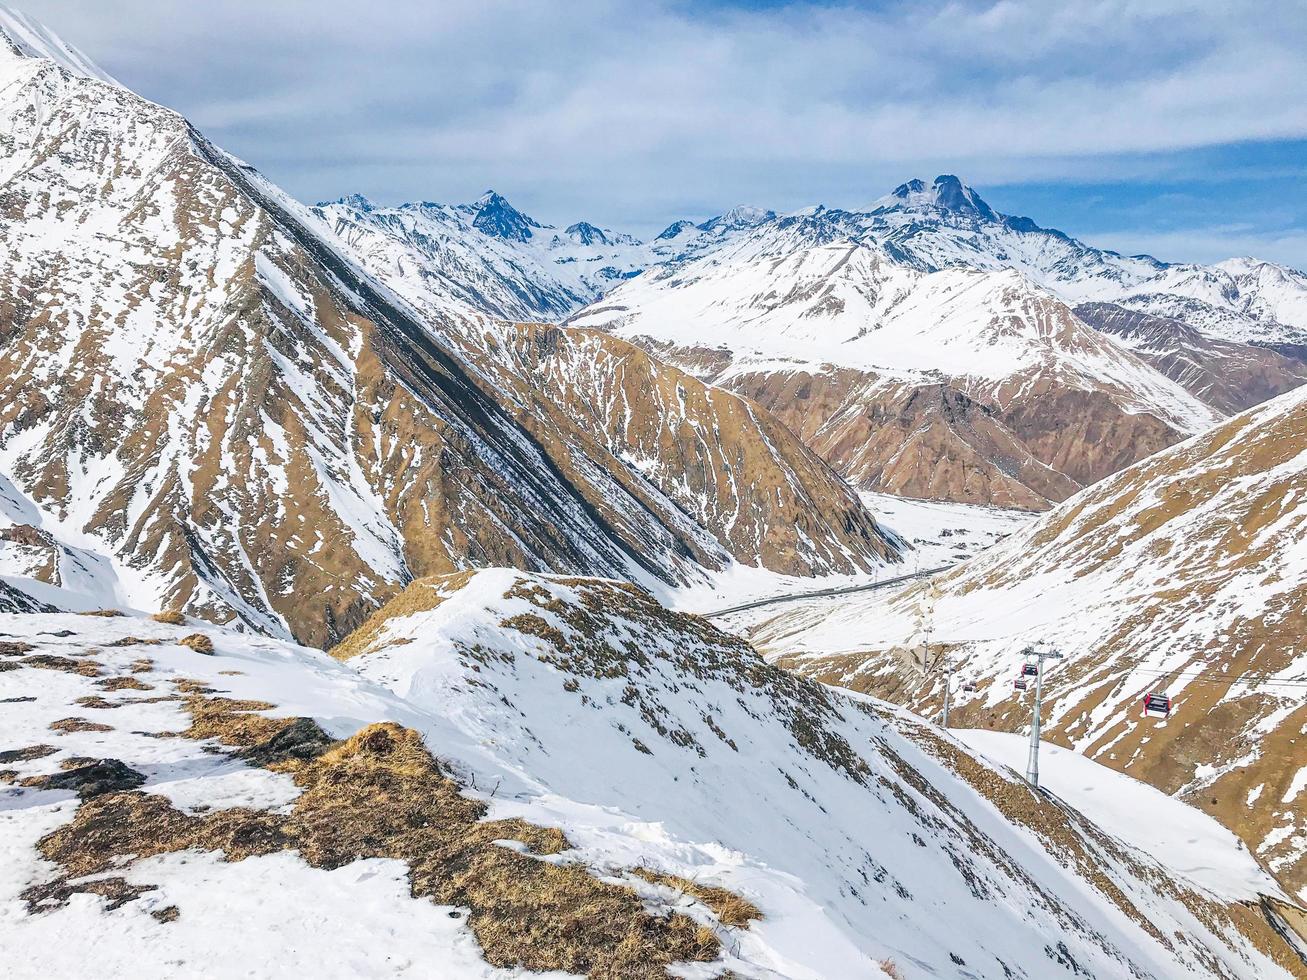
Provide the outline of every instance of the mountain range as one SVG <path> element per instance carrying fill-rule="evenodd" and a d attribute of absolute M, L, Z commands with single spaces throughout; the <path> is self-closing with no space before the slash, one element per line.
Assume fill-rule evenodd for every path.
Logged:
<path fill-rule="evenodd" d="M 1106 252 L 1024 218 L 1002 215 L 954 176 L 910 181 L 860 211 L 816 207 L 789 214 L 742 206 L 705 222 L 676 221 L 648 244 L 581 221 L 560 231 L 518 212 L 494 191 L 470 205 L 413 204 L 386 208 L 356 197 L 316 206 L 315 213 L 363 255 L 370 272 L 417 305 L 458 303 L 491 316 L 564 323 L 618 334 L 707 382 L 746 395 L 771 411 L 856 487 L 917 497 L 1040 509 L 1229 415 L 1307 381 L 1307 276 L 1273 264 L 1241 259 L 1206 267 Z"/>
<path fill-rule="evenodd" d="M 786 574 L 852 573 L 899 560 L 897 547 L 851 490 L 779 422 L 747 401 L 703 383 L 612 337 L 505 324 L 430 290 L 410 301 L 329 226 L 321 211 L 307 209 L 204 137 L 184 119 L 91 72 L 74 56 L 36 57 L 15 41 L 0 50 L 1 185 L 0 468 L 17 497 L 7 521 L 95 551 L 107 560 L 116 605 L 146 609 L 168 604 L 318 645 L 337 641 L 411 578 L 485 564 L 629 577 L 663 589 L 684 585 L 741 562 Z M 531 240 L 535 226 L 503 210 L 467 228 L 491 241 Z"/>
<path fill-rule="evenodd" d="M 911 181 L 859 210 L 736 208 L 641 241 L 584 220 L 552 228 L 490 191 L 472 204 L 382 206 L 356 194 L 308 207 L 28 18 L 0 8 L 0 920 L 0 941 L 14 976 L 324 975 L 583 976 L 599 980 L 870 977 L 1307 977 L 1307 888 L 1298 751 L 1304 590 L 1307 276 L 1251 259 L 1204 267 L 1117 255 L 995 210 L 956 177 Z M 736 634 L 668 606 L 742 578 L 913 579 L 923 551 L 876 516 L 886 493 L 951 503 L 942 516 L 981 502 L 1048 514 L 987 513 L 997 545 L 925 582 L 801 602 L 726 619 Z M 1047 677 L 1051 738 L 1100 761 L 1050 755 L 1062 792 L 1030 788 L 1004 763 L 1029 709 L 1008 684 L 1024 644 L 1054 641 L 1067 656 Z M 955 668 L 957 720 L 983 729 L 958 738 L 898 705 L 933 715 L 943 694 L 942 662 Z M 1139 696 L 1165 689 L 1176 702 L 1171 719 L 1140 719 Z"/>

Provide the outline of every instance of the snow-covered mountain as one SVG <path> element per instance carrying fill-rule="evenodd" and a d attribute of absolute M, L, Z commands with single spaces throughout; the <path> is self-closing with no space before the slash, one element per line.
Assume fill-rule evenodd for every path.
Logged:
<path fill-rule="evenodd" d="M 59 61 L 40 56 L 34 41 L 7 40 L 0 52 L 0 470 L 40 519 L 16 521 L 111 558 L 119 606 L 147 609 L 171 604 L 280 635 L 321 643 L 340 638 L 413 576 L 492 564 L 609 575 L 674 586 L 740 562 L 789 574 L 852 573 L 898 556 L 853 492 L 767 413 L 660 364 L 643 367 L 647 386 L 628 385 L 626 405 L 605 408 L 606 429 L 550 400 L 536 377 L 486 353 L 515 342 L 456 297 L 425 293 L 416 305 L 373 274 L 321 212 L 306 208 L 204 138 L 183 119 L 84 67 L 86 59 L 11 17 L 0 25 L 5 37 L 40 36 Z M 545 231 L 494 199 L 467 220 L 489 239 L 533 238 Z M 579 387 L 622 384 L 591 371 L 558 397 L 598 405 L 601 392 Z M 616 372 L 629 363 L 626 344 L 599 337 L 588 344 Z M 536 347 L 532 372 L 566 345 Z M 682 430 L 701 436 L 692 448 L 662 434 Z"/>
<path fill-rule="evenodd" d="M 842 239 L 822 243 L 831 227 L 823 214 L 763 225 L 694 261 L 653 270 L 615 290 L 569 323 L 601 328 L 631 339 L 650 337 L 662 355 L 687 366 L 708 339 L 723 355 L 703 377 L 757 399 L 800 431 L 815 428 L 808 442 L 862 488 L 914 492 L 962 502 L 1007 503 L 1038 508 L 1215 422 L 1218 414 L 1126 347 L 1082 322 L 1065 302 L 1012 269 L 984 270 L 960 265 L 929 271 L 903 262 L 875 241 Z M 976 415 L 939 429 L 915 468 L 936 471 L 943 460 L 963 462 L 955 478 L 929 485 L 898 480 L 901 443 L 870 454 L 873 439 L 859 436 L 906 402 L 923 411 L 939 400 L 908 395 L 942 387 Z M 790 401 L 796 374 L 809 397 Z M 926 428 L 925 415 L 908 420 L 909 431 Z"/>
<path fill-rule="evenodd" d="M 784 420 L 841 473 L 864 489 L 1039 509 L 1234 412 L 1301 383 L 1307 278 L 1295 271 L 1242 259 L 1207 268 L 1100 250 L 1026 218 L 999 214 L 958 178 L 945 175 L 930 184 L 913 179 L 862 210 L 816 207 L 789 214 L 740 207 L 698 224 L 679 220 L 648 244 L 581 222 L 561 231 L 522 214 L 493 192 L 471 205 L 414 204 L 382 209 L 356 196 L 317 208 L 319 216 L 360 253 L 370 272 L 417 305 L 459 303 L 497 317 L 553 321 L 614 331 L 709 381 L 755 398 Z M 1184 323 L 1160 372 L 1156 350 L 1094 336 L 1071 307 L 1107 304 Z M 885 419 L 919 434 L 909 457 L 895 441 L 878 437 Z M 967 405 L 943 419 L 940 404 Z M 1218 386 L 1203 382 L 1202 374 L 1223 378 Z M 905 405 L 929 414 L 904 415 Z"/>
<path fill-rule="evenodd" d="M 1163 262 L 1146 255 L 1127 256 L 1091 246 L 1056 230 L 1041 227 L 1029 218 L 998 214 L 955 176 L 941 175 L 930 185 L 912 180 L 849 221 L 862 237 L 873 239 L 900 258 L 920 268 L 937 269 L 960 265 L 986 269 L 1012 268 L 1070 302 L 1116 302 L 1135 310 L 1180 319 L 1216 339 L 1289 346 L 1307 344 L 1307 273 L 1251 258 L 1235 258 L 1209 266 Z"/>
<path fill-rule="evenodd" d="M 741 207 L 699 224 L 679 220 L 649 243 L 581 221 L 560 229 L 539 222 L 516 209 L 501 194 L 489 191 L 472 204 L 447 205 L 425 202 L 383 208 L 356 194 L 314 207 L 314 212 L 363 259 L 370 272 L 415 302 L 461 303 L 470 311 L 516 321 L 560 321 L 622 282 L 657 264 L 682 261 L 713 248 L 754 225 L 775 217 L 775 213 Z"/>
<path fill-rule="evenodd" d="M 618 286 L 567 322 L 634 338 L 702 377 L 754 397 L 787 422 L 842 473 L 862 487 L 943 499 L 1039 508 L 1210 425 L 1224 415 L 1303 382 L 1307 372 L 1279 352 L 1208 338 L 1202 323 L 1171 338 L 1175 356 L 1159 371 L 1157 353 L 1092 329 L 1069 304 L 1109 298 L 1132 311 L 1180 267 L 1100 250 L 1024 219 L 999 214 L 956 178 L 944 175 L 931 184 L 913 180 L 859 212 L 820 207 L 770 218 L 697 257 L 660 265 Z M 1243 305 L 1264 320 L 1261 338 L 1293 338 L 1267 317 L 1291 309 L 1292 273 L 1285 271 L 1276 299 Z M 902 440 L 877 438 L 885 423 L 920 435 L 905 459 Z M 1199 362 L 1199 372 L 1223 376 L 1218 387 L 1175 365 L 1176 358 Z M 940 402 L 963 406 L 941 424 Z"/>
<path fill-rule="evenodd" d="M 1047 737 L 1194 803 L 1231 827 L 1282 880 L 1307 896 L 1307 767 L 1300 747 L 1307 706 L 1307 390 L 1301 387 L 1089 488 L 996 546 L 926 584 L 891 595 L 807 603 L 754 626 L 750 635 L 764 650 L 806 673 L 937 712 L 942 696 L 943 673 L 921 677 L 919 663 L 925 637 L 957 667 L 952 716 L 960 726 L 1017 730 L 1029 723 L 1029 697 L 1012 689 L 1024 646 L 1049 642 L 1067 656 L 1050 668 L 1045 681 L 1045 729 Z M 1141 697 L 1160 690 L 1175 700 L 1168 720 L 1140 717 Z"/>
<path fill-rule="evenodd" d="M 1217 849 L 1207 873 L 1178 872 L 1058 799 L 1030 793 L 1011 772 L 974 756 L 957 742 L 883 703 L 833 691 L 766 665 L 747 645 L 697 619 L 667 612 L 642 591 L 621 583 L 493 570 L 415 582 L 337 651 L 339 662 L 306 648 L 193 623 L 66 615 L 9 617 L 1 653 L 0 926 L 8 976 L 168 977 L 193 967 L 206 975 L 390 976 L 415 971 L 456 979 L 534 976 L 657 980 L 730 976 L 797 980 L 924 975 L 1268 978 L 1304 975 L 1287 940 L 1298 912 L 1277 885 L 1195 813 L 1187 824 Z"/>

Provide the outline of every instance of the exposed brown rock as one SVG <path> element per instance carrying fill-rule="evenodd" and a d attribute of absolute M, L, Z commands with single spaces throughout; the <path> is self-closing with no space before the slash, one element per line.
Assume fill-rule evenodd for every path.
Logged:
<path fill-rule="evenodd" d="M 1075 307 L 1076 315 L 1097 329 L 1129 340 L 1134 351 L 1168 377 L 1179 383 L 1205 403 L 1223 412 L 1235 414 L 1307 382 L 1307 364 L 1267 348 L 1207 338 L 1194 328 L 1177 320 L 1126 309 L 1111 303 L 1089 303 Z"/>

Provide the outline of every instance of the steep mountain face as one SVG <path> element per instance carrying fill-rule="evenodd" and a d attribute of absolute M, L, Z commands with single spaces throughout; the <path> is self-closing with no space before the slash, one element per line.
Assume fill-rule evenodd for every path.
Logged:
<path fill-rule="evenodd" d="M 668 493 L 615 460 L 602 441 L 557 421 L 548 446 L 518 414 L 521 405 L 471 365 L 476 352 L 459 350 L 464 306 L 428 304 L 422 315 L 363 270 L 320 219 L 196 133 L 185 120 L 109 82 L 21 50 L 15 41 L 0 52 L 0 469 L 43 515 L 43 529 L 80 543 L 89 534 L 116 565 L 124 605 L 153 609 L 162 603 L 321 644 L 339 638 L 412 576 L 486 564 L 580 571 L 676 584 L 726 564 L 745 547 L 695 523 Z M 827 539 L 794 546 L 800 527 L 747 553 L 793 572 L 867 568 L 889 552 L 873 521 L 846 492 Z M 769 527 L 776 498 L 734 498 L 727 492 L 719 503 Z M 802 500 L 802 479 L 776 450 L 771 461 Z M 498 231 L 519 227 L 493 200 Z M 722 435 L 721 455 L 731 459 L 737 430 Z M 815 461 L 795 445 L 799 467 L 813 473 Z M 836 493 L 826 473 L 814 496 Z M 670 464 L 659 479 L 678 480 Z"/>
<path fill-rule="evenodd" d="M 958 726 L 1018 729 L 1029 722 L 1029 698 L 1011 688 L 1026 644 L 1046 640 L 1066 655 L 1045 677 L 1045 731 L 1049 738 L 1194 803 L 1227 824 L 1286 884 L 1307 895 L 1307 838 L 1302 741 L 1307 658 L 1307 389 L 1299 388 L 1090 488 L 997 546 L 927 584 L 884 599 L 857 599 L 790 610 L 754 628 L 753 638 L 765 650 L 808 674 L 936 711 L 942 696 L 943 673 L 920 674 L 923 638 L 957 666 L 952 717 Z M 1168 720 L 1141 717 L 1141 697 L 1158 690 L 1175 700 Z"/>
<path fill-rule="evenodd" d="M 674 977 L 901 977 L 909 967 L 942 975 L 1276 978 L 1307 975 L 1279 932 L 1297 912 L 1269 876 L 1224 848 L 1218 859 L 1239 873 L 1215 884 L 1174 872 L 1064 803 L 1028 792 L 1010 773 L 885 704 L 832 691 L 767 665 L 745 644 L 697 619 L 669 613 L 639 589 L 619 583 L 494 570 L 416 581 L 329 658 L 317 651 L 198 624 L 131 617 L 10 616 L 0 657 L 0 739 L 5 806 L 0 812 L 0 936 L 12 976 L 173 976 L 179 963 L 204 963 L 207 976 L 393 974 L 409 963 L 451 980 L 523 975 L 664 980 Z"/>
<path fill-rule="evenodd" d="M 916 384 L 855 369 L 830 366 L 797 366 L 783 370 L 764 360 L 758 367 L 719 348 L 681 347 L 642 336 L 636 340 L 661 358 L 715 385 L 744 395 L 768 409 L 819 455 L 860 487 L 879 487 L 895 495 L 961 503 L 985 503 L 1010 508 L 1040 510 L 1080 489 L 1078 483 L 1035 458 L 992 407 L 982 405 L 949 384 Z"/>
<path fill-rule="evenodd" d="M 1011 270 L 987 272 L 961 266 L 926 272 L 897 260 L 879 244 L 845 239 L 808 246 L 799 243 L 833 237 L 831 221 L 814 214 L 801 220 L 765 224 L 696 260 L 644 273 L 569 321 L 636 339 L 649 337 L 660 354 L 683 362 L 696 358 L 704 337 L 712 337 L 725 355 L 709 368 L 715 383 L 750 393 L 809 391 L 808 378 L 820 378 L 818 402 L 831 408 L 797 430 L 834 466 L 865 489 L 903 491 L 911 486 L 961 502 L 1012 503 L 1040 507 L 1213 423 L 1216 413 L 1119 343 L 1085 325 L 1063 302 Z M 936 488 L 894 472 L 900 462 L 889 439 L 858 441 L 878 430 L 881 418 L 901 415 L 905 405 L 923 413 L 902 423 L 909 432 L 921 432 L 926 451 L 908 457 L 911 468 L 945 463 Z M 937 424 L 940 388 L 948 390 L 954 403 L 975 404 L 978 425 Z M 784 418 L 795 419 L 806 406 L 767 396 L 762 402 Z"/>
<path fill-rule="evenodd" d="M 728 559 L 793 575 L 857 572 L 874 563 L 899 561 L 896 543 L 865 511 L 854 492 L 777 419 L 745 399 L 706 384 L 654 358 L 640 348 L 602 333 L 541 325 L 479 323 L 462 338 L 474 365 L 513 405 L 516 417 L 563 467 L 565 473 L 579 479 L 598 461 L 632 499 L 657 512 L 684 514 L 684 540 L 701 539 L 693 560 L 706 567 L 721 567 L 724 548 Z"/>
<path fill-rule="evenodd" d="M 1220 411 L 1235 414 L 1307 382 L 1307 364 L 1263 347 L 1208 338 L 1196 328 L 1177 320 L 1126 309 L 1116 304 L 1090 303 L 1075 307 L 1076 315 L 1094 328 L 1124 340 L 1133 351 L 1206 404 Z"/>

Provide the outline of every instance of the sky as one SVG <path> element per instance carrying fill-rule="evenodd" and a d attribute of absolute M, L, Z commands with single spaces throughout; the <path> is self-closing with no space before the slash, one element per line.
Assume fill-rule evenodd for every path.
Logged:
<path fill-rule="evenodd" d="M 492 187 L 533 217 L 557 225 L 582 220 L 648 237 L 679 217 L 702 219 L 741 203 L 788 211 L 815 204 L 857 208 L 912 177 L 956 172 L 1001 212 L 1025 215 L 1101 246 L 1173 260 L 1210 261 L 1243 253 L 1307 268 L 1307 13 L 1303 0 L 1082 0 L 1078 3 L 996 0 L 900 3 L 647 0 L 384 0 L 367 4 L 337 0 L 4 0 L 50 26 L 138 93 L 181 111 L 214 141 L 250 162 L 303 201 L 328 200 L 356 191 L 386 205 L 416 200 L 468 201 Z"/>

